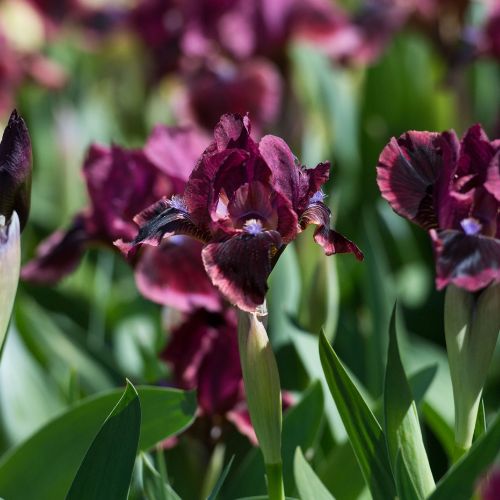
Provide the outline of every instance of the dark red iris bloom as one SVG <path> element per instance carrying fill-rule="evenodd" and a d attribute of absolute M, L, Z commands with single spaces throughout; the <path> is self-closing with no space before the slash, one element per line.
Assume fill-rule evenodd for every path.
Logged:
<path fill-rule="evenodd" d="M 439 290 L 451 283 L 472 292 L 477 291 L 500 279 L 500 141 L 490 141 L 480 125 L 473 125 L 459 141 L 454 131 L 439 133 L 409 131 L 397 139 L 392 138 L 381 154 L 377 168 L 378 184 L 383 196 L 397 213 L 428 230 L 432 239 L 436 258 L 436 285 Z"/>
<path fill-rule="evenodd" d="M 235 312 L 232 308 L 222 308 L 217 312 L 210 312 L 200 309 L 195 310 L 184 318 L 182 322 L 172 329 L 167 346 L 162 354 L 162 358 L 171 366 L 174 385 L 184 389 L 197 389 L 200 417 L 208 417 L 214 425 L 223 427 L 225 422 L 231 422 L 241 434 L 246 435 L 254 445 L 258 443 L 251 422 L 246 403 L 238 348 L 237 319 Z M 286 409 L 292 405 L 293 399 L 289 393 L 282 393 L 283 409 Z M 180 255 L 176 263 L 182 263 Z M 171 264 L 176 264 L 172 259 Z"/>
<path fill-rule="evenodd" d="M 205 243 L 202 253 L 204 266 L 211 280 L 232 303 L 247 311 L 253 311 L 263 303 L 267 289 L 267 279 L 281 251 L 309 224 L 318 225 L 314 234 L 315 241 L 322 246 L 327 255 L 346 252 L 354 253 L 358 259 L 362 259 L 362 254 L 355 244 L 330 228 L 330 211 L 324 203 L 321 187 L 329 178 L 330 163 L 322 163 L 313 169 L 307 169 L 299 165 L 285 142 L 280 138 L 269 135 L 256 142 L 250 136 L 249 118 L 238 115 L 224 115 L 215 129 L 213 142 L 200 157 L 188 181 L 183 195 L 161 200 L 134 218 L 140 227 L 137 237 L 130 244 L 119 240 L 117 244 L 127 255 L 133 255 L 136 248 L 144 244 L 159 245 L 165 237 L 182 234 L 191 236 Z"/>
<path fill-rule="evenodd" d="M 22 231 L 27 221 L 30 207 L 32 161 L 30 136 L 24 121 L 14 109 L 11 115 L 7 126 L 4 131 L 0 145 L 0 216 L 5 217 L 1 225 L 9 221 L 14 211 L 19 215 L 20 226 Z"/>
<path fill-rule="evenodd" d="M 182 192 L 192 166 L 208 141 L 201 135 L 191 129 L 156 126 L 143 149 L 129 149 L 113 146 L 94 145 L 90 147 L 83 168 L 91 205 L 75 217 L 69 229 L 65 231 L 57 231 L 39 246 L 36 258 L 23 267 L 22 276 L 25 280 L 41 283 L 55 283 L 74 270 L 88 246 L 101 245 L 110 247 L 117 238 L 133 239 L 138 230 L 132 221 L 133 215 L 149 206 L 159 197 Z M 133 262 L 138 287 L 142 294 L 153 301 L 187 311 L 195 307 L 204 307 L 210 310 L 218 309 L 220 304 L 219 296 L 207 277 L 201 262 L 201 243 L 187 238 L 166 240 L 159 248 L 147 248 Z M 175 267 L 168 265 L 179 254 L 188 257 Z M 189 276 L 181 279 L 176 271 L 184 271 L 180 276 Z"/>
<path fill-rule="evenodd" d="M 248 112 L 259 129 L 271 123 L 277 118 L 280 108 L 282 89 L 282 81 L 278 69 L 271 63 L 262 59 L 255 59 L 237 65 L 225 60 L 218 59 L 187 76 L 187 111 L 188 117 L 208 130 L 212 130 L 217 124 L 221 115 L 229 111 L 242 114 Z"/>

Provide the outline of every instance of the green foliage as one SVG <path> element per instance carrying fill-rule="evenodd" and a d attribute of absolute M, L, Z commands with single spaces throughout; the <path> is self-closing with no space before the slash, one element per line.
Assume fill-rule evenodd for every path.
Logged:
<path fill-rule="evenodd" d="M 0 492 L 8 498 L 13 500 L 30 499 L 32 491 L 36 491 L 38 500 L 53 500 L 63 497 L 68 490 L 86 452 L 113 404 L 121 394 L 121 390 L 113 390 L 84 400 L 52 420 L 31 437 L 3 456 L 0 462 Z M 138 391 L 141 402 L 142 414 L 139 442 L 139 450 L 147 450 L 160 441 L 185 429 L 193 421 L 196 409 L 196 398 L 194 393 L 153 387 L 139 387 Z M 50 461 L 40 463 L 41 457 L 50 457 Z M 30 485 L 30 492 L 23 486 L 27 481 Z"/>
<path fill-rule="evenodd" d="M 334 498 L 321 482 L 305 459 L 300 448 L 297 448 L 295 453 L 294 462 L 294 476 L 301 499 L 329 500 L 334 500 Z"/>
<path fill-rule="evenodd" d="M 128 380 L 125 391 L 115 407 L 106 419 L 85 455 L 66 497 L 67 500 L 82 500 L 90 498 L 97 500 L 121 500 L 126 498 L 130 483 L 136 455 L 141 425 L 141 408 L 139 396 L 133 385 Z"/>
<path fill-rule="evenodd" d="M 389 332 L 389 348 L 385 382 L 384 398 L 385 432 L 391 464 L 396 480 L 396 485 L 400 498 L 413 498 L 424 499 L 432 492 L 435 486 L 426 451 L 424 447 L 416 405 L 400 358 L 396 328 L 396 305 L 391 318 Z M 409 489 L 413 490 L 410 497 L 407 492 Z"/>
<path fill-rule="evenodd" d="M 395 498 L 396 493 L 386 446 L 385 436 L 378 422 L 351 380 L 324 334 L 322 332 L 319 345 L 321 361 L 331 393 L 337 406 L 365 479 L 375 500 Z"/>

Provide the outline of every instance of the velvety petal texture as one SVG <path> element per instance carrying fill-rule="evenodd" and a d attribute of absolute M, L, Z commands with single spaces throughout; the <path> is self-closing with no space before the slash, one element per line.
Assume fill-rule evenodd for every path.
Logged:
<path fill-rule="evenodd" d="M 0 214 L 9 220 L 14 210 L 18 213 L 21 231 L 27 222 L 30 206 L 32 161 L 30 136 L 24 121 L 14 109 L 11 115 L 7 126 L 4 131 L 0 145 Z"/>
<path fill-rule="evenodd" d="M 227 114 L 222 116 L 214 130 L 214 141 L 199 158 L 187 182 L 183 195 L 161 200 L 134 219 L 139 226 L 138 236 L 130 242 L 116 242 L 122 251 L 131 256 L 142 244 L 158 245 L 165 238 L 180 234 L 194 237 L 206 244 L 202 252 L 203 263 L 210 279 L 230 302 L 247 311 L 254 311 L 263 303 L 267 289 L 267 280 L 284 246 L 295 239 L 298 233 L 310 223 L 318 225 L 314 239 L 323 246 L 327 255 L 335 253 L 354 253 L 359 260 L 363 256 L 355 244 L 330 228 L 330 211 L 322 202 L 321 187 L 328 179 L 330 165 L 324 162 L 313 169 L 307 169 L 298 163 L 287 144 L 277 136 L 265 136 L 259 143 L 252 140 L 249 116 Z"/>
<path fill-rule="evenodd" d="M 184 312 L 188 312 L 199 308 L 203 308 L 209 311 L 219 311 L 222 306 L 222 298 L 210 281 L 204 269 L 201 257 L 202 245 L 199 241 L 183 236 L 176 236 L 163 241 L 159 247 L 148 246 L 144 248 L 135 267 L 135 274 L 137 286 L 140 292 L 151 301 L 170 306 Z"/>
<path fill-rule="evenodd" d="M 440 133 L 420 132 L 408 132 L 397 139 L 393 138 L 382 152 L 377 169 L 377 180 L 382 194 L 396 212 L 430 231 L 436 259 L 436 285 L 439 290 L 451 283 L 472 292 L 480 290 L 491 284 L 500 281 L 500 231 L 499 224 L 500 202 L 500 173 L 499 169 L 500 141 L 490 141 L 480 124 L 469 127 L 460 142 L 453 131 Z"/>

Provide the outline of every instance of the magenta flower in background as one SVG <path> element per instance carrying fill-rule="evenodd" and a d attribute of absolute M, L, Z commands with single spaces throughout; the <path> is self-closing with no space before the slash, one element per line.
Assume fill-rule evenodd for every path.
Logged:
<path fill-rule="evenodd" d="M 248 437 L 255 446 L 257 442 L 246 404 L 238 347 L 237 322 L 235 311 L 229 307 L 215 312 L 198 309 L 185 316 L 183 320 L 171 331 L 167 346 L 161 356 L 171 366 L 174 385 L 184 389 L 197 389 L 199 416 L 209 418 L 212 426 L 223 427 L 225 422 L 231 422 L 240 433 Z M 294 400 L 288 392 L 282 392 L 283 409 L 290 407 Z"/>
<path fill-rule="evenodd" d="M 299 165 L 286 143 L 280 138 L 268 134 L 257 144 L 250 136 L 250 120 L 239 115 L 224 115 L 215 129 L 213 142 L 200 157 L 187 183 L 183 196 L 175 196 L 170 199 L 164 198 L 137 216 L 135 220 L 140 227 L 138 235 L 131 243 L 117 242 L 122 251 L 131 257 L 142 244 L 159 245 L 164 238 L 182 234 L 196 238 L 204 243 L 202 254 L 204 266 L 211 280 L 231 302 L 246 311 L 253 311 L 263 303 L 267 289 L 267 279 L 281 251 L 309 224 L 317 225 L 314 235 L 315 241 L 322 246 L 327 255 L 348 252 L 362 260 L 362 254 L 355 244 L 330 228 L 330 211 L 324 203 L 321 187 L 329 178 L 330 163 L 322 163 L 313 169 L 307 169 Z"/>
<path fill-rule="evenodd" d="M 31 180 L 32 164 L 31 143 L 27 127 L 23 120 L 14 109 L 4 131 L 0 145 L 0 215 L 9 221 L 14 211 L 18 214 L 21 232 L 26 224 L 30 208 Z M 1 225 L 5 225 L 5 219 Z"/>
<path fill-rule="evenodd" d="M 211 130 L 216 126 L 221 116 L 228 111 L 241 114 L 248 112 L 257 128 L 259 130 L 275 121 L 280 110 L 282 91 L 282 80 L 278 69 L 271 63 L 262 59 L 256 59 L 236 65 L 226 60 L 218 60 L 186 76 L 187 96 L 187 116 L 191 115 L 191 121 Z"/>
<path fill-rule="evenodd" d="M 428 230 L 433 243 L 436 260 L 436 285 L 439 290 L 451 283 L 472 292 L 480 290 L 492 283 L 500 281 L 500 141 L 490 141 L 480 125 L 473 125 L 459 141 L 454 131 L 439 133 L 409 131 L 397 139 L 393 138 L 381 153 L 377 169 L 377 181 L 383 197 L 388 201 L 395 212 Z"/>
<path fill-rule="evenodd" d="M 487 474 L 480 482 L 477 489 L 478 498 L 482 500 L 498 500 L 500 496 L 500 468 L 492 468 Z"/>
<path fill-rule="evenodd" d="M 90 147 L 83 167 L 90 203 L 87 209 L 76 215 L 69 229 L 65 231 L 57 231 L 39 246 L 35 259 L 26 264 L 22 271 L 22 279 L 38 283 L 55 283 L 74 270 L 89 246 L 102 245 L 113 248 L 113 241 L 118 238 L 133 239 L 138 229 L 132 221 L 134 214 L 148 207 L 159 197 L 182 192 L 191 169 L 196 159 L 208 141 L 193 129 L 159 126 L 154 129 L 143 149 L 129 149 L 113 146 L 94 145 Z M 195 307 L 204 307 L 211 310 L 219 308 L 219 297 L 206 276 L 201 263 L 201 245 L 196 242 L 184 242 L 182 251 L 177 240 L 172 240 L 157 248 L 147 249 L 133 261 L 138 289 L 148 298 L 156 302 L 171 305 L 185 311 Z M 162 265 L 180 251 L 192 256 L 193 264 L 186 264 L 193 273 L 191 280 L 181 280 L 168 266 Z"/>

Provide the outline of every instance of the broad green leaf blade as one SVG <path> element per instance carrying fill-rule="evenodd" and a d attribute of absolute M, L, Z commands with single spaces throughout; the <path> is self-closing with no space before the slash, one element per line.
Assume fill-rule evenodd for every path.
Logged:
<path fill-rule="evenodd" d="M 234 460 L 234 455 L 233 455 L 222 472 L 214 487 L 212 491 L 208 497 L 207 500 L 216 500 L 218 497 L 221 488 L 224 483 L 231 468 L 232 464 Z"/>
<path fill-rule="evenodd" d="M 84 500 L 90 498 L 94 500 L 121 500 L 126 499 L 132 475 L 138 445 L 141 423 L 141 407 L 138 393 L 132 384 L 127 380 L 127 386 L 123 395 L 102 426 L 86 454 L 80 466 L 67 495 L 66 500 Z"/>
<path fill-rule="evenodd" d="M 143 483 L 144 493 L 147 500 L 181 500 L 177 493 L 173 490 L 171 486 L 164 481 L 160 473 L 155 469 L 153 465 L 145 454 L 142 454 L 143 474 Z"/>
<path fill-rule="evenodd" d="M 394 307 L 390 322 L 388 358 L 385 379 L 384 400 L 385 432 L 389 454 L 395 476 L 397 476 L 397 463 L 398 455 L 401 454 L 400 467 L 405 467 L 411 483 L 415 486 L 417 498 L 424 499 L 434 490 L 435 485 L 423 441 L 415 402 L 401 361 L 397 339 L 396 324 L 396 307 Z M 403 493 L 398 489 L 399 494 L 403 499 Z"/>
<path fill-rule="evenodd" d="M 294 472 L 295 480 L 299 494 L 302 499 L 329 500 L 334 500 L 334 498 L 322 483 L 304 457 L 300 448 L 297 448 L 295 453 L 294 462 Z"/>
<path fill-rule="evenodd" d="M 32 492 L 37 491 L 37 500 L 56 500 L 64 497 L 92 441 L 111 408 L 121 394 L 121 390 L 114 390 L 87 399 L 52 420 L 28 439 L 2 457 L 0 461 L 0 494 L 11 500 L 32 500 Z M 141 400 L 142 416 L 139 449 L 144 451 L 170 436 L 182 431 L 193 422 L 196 410 L 196 393 L 148 386 L 137 389 Z M 46 468 L 42 466 L 44 457 L 50 457 Z M 29 490 L 23 486 L 27 483 L 31 484 Z"/>
<path fill-rule="evenodd" d="M 463 456 L 447 473 L 437 485 L 436 490 L 429 496 L 429 500 L 446 500 L 450 499 L 459 500 L 467 500 L 471 498 L 473 493 L 475 484 L 481 475 L 491 464 L 499 454 L 500 446 L 500 414 L 498 414 L 486 432 L 474 442 L 468 453 Z"/>
<path fill-rule="evenodd" d="M 303 449 L 307 449 L 314 445 L 323 417 L 323 408 L 324 404 L 321 384 L 317 381 L 310 386 L 304 394 L 301 400 L 283 415 L 282 444 L 283 472 L 285 486 L 285 494 L 294 490 L 293 469 L 293 457 L 295 449 L 299 446 Z M 251 495 L 259 495 L 265 493 L 266 489 L 264 480 L 265 472 L 262 456 L 259 450 L 254 447 L 248 454 L 242 463 L 230 476 L 222 489 L 224 498 L 234 498 Z"/>
<path fill-rule="evenodd" d="M 388 500 L 396 496 L 395 486 L 388 457 L 384 434 L 378 422 L 349 377 L 333 349 L 322 331 L 319 346 L 321 363 L 331 392 L 341 416 L 364 477 L 368 485 L 374 499 Z"/>

